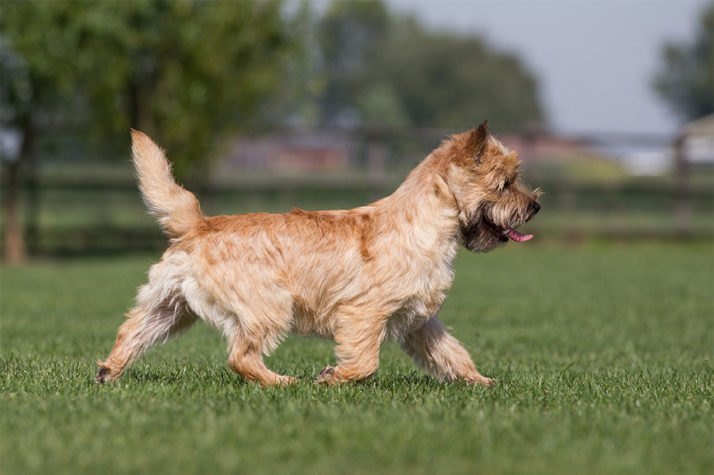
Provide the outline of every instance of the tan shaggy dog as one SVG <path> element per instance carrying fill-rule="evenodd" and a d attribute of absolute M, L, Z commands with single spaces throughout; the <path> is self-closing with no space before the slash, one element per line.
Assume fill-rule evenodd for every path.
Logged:
<path fill-rule="evenodd" d="M 394 337 L 417 364 L 438 379 L 488 385 L 494 381 L 480 374 L 463 346 L 447 332 L 436 316 L 454 279 L 453 262 L 460 244 L 473 251 L 488 251 L 509 241 L 530 239 L 514 230 L 538 212 L 538 191 L 530 191 L 518 182 L 518 155 L 489 135 L 486 124 L 445 141 L 414 169 L 395 193 L 370 205 L 354 209 L 310 212 L 297 209 L 285 214 L 260 213 L 231 216 L 204 217 L 196 197 L 175 182 L 163 151 L 141 132 L 133 131 L 133 157 L 144 201 L 172 241 L 159 263 L 151 266 L 148 283 L 139 289 L 135 307 L 129 311 L 109 357 L 98 365 L 97 383 L 116 380 L 130 363 L 148 347 L 190 327 L 199 318 L 220 329 L 228 340 L 230 368 L 244 377 L 267 385 L 294 382 L 294 378 L 274 373 L 264 365 L 263 355 L 275 349 L 287 332 L 318 335 L 336 340 L 337 366 L 324 368 L 315 381 L 329 383 L 366 379 L 378 369 L 380 344 L 388 337 Z"/>

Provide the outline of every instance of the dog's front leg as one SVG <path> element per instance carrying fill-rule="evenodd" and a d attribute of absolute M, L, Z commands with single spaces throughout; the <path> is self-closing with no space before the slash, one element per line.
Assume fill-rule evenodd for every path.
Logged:
<path fill-rule="evenodd" d="M 339 345 L 334 349 L 338 362 L 336 367 L 325 367 L 314 381 L 318 383 L 334 384 L 342 382 L 364 380 L 375 373 L 379 365 L 379 350 L 386 333 L 386 318 L 351 315 L 340 320 L 340 324 L 335 336 L 335 340 Z"/>
<path fill-rule="evenodd" d="M 432 317 L 420 327 L 407 334 L 402 340 L 401 345 L 405 352 L 411 356 L 417 365 L 438 379 L 450 381 L 462 380 L 472 384 L 478 384 L 489 386 L 495 383 L 493 379 L 485 377 L 478 372 L 467 351 L 455 338 L 448 333 L 443 325 L 436 317 Z"/>

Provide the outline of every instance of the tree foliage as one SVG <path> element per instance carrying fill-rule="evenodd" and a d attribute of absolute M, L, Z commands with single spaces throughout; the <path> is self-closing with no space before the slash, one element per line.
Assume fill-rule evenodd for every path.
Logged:
<path fill-rule="evenodd" d="M 422 126 L 468 127 L 486 118 L 504 127 L 518 129 L 543 119 L 537 88 L 537 82 L 515 55 L 496 51 L 480 37 L 428 31 L 412 18 L 393 16 L 380 1 L 358 2 L 337 2 L 331 4 L 320 24 L 320 37 L 327 85 L 322 104 L 323 120 L 328 123 L 345 119 L 352 122 L 396 127 L 408 124 Z"/>
<path fill-rule="evenodd" d="M 654 80 L 654 87 L 672 110 L 684 119 L 694 119 L 714 112 L 714 2 L 707 5 L 701 12 L 693 43 L 682 43 L 670 42 L 665 44 L 661 52 L 662 64 Z"/>
<path fill-rule="evenodd" d="M 407 20 L 394 29 L 394 33 L 380 55 L 377 71 L 388 82 L 397 86 L 394 90 L 405 107 L 413 123 L 454 127 L 469 127 L 478 120 L 487 119 L 503 127 L 518 129 L 541 120 L 542 116 L 535 79 L 515 55 L 495 51 L 488 43 L 477 37 L 459 36 L 448 33 L 434 33 L 425 30 L 413 21 Z"/>
<path fill-rule="evenodd" d="M 374 80 L 372 69 L 378 53 L 378 48 L 385 40 L 389 21 L 387 9 L 381 1 L 377 0 L 356 1 L 334 1 L 320 20 L 318 36 L 322 59 L 322 66 L 319 70 L 324 79 L 325 86 L 320 100 L 324 122 L 334 121 L 347 124 L 360 121 L 357 108 L 357 95 L 367 87 Z"/>
<path fill-rule="evenodd" d="M 15 105 L 17 111 L 29 109 L 39 114 L 86 117 L 91 131 L 100 136 L 123 134 L 132 126 L 160 136 L 163 144 L 171 149 L 179 174 L 186 171 L 192 162 L 201 163 L 208 156 L 216 138 L 229 127 L 237 127 L 252 119 L 264 100 L 282 84 L 287 62 L 299 52 L 279 2 L 210 2 L 197 0 L 169 1 L 134 0 L 129 2 L 47 2 L 41 1 L 7 2 L 2 16 L 2 42 L 23 64 L 30 83 L 29 96 Z M 14 70 L 3 69 L 8 85 L 24 80 Z"/>

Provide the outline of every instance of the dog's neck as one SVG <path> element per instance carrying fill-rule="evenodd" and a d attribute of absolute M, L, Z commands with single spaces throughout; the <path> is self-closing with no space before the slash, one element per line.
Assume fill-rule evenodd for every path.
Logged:
<path fill-rule="evenodd" d="M 434 241 L 434 245 L 442 245 L 450 247 L 457 247 L 460 239 L 459 222 L 459 206 L 444 177 L 441 169 L 443 165 L 437 155 L 433 154 L 422 161 L 408 176 L 395 192 L 374 204 L 388 213 L 391 219 L 396 219 L 401 225 L 411 229 L 407 232 L 411 234 L 418 232 Z"/>

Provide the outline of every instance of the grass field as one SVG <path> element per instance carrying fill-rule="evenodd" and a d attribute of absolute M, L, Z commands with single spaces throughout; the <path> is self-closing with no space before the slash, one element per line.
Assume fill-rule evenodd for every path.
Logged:
<path fill-rule="evenodd" d="M 312 338 L 290 337 L 268 361 L 273 369 L 302 378 L 299 384 L 286 388 L 264 388 L 243 382 L 227 369 L 225 346 L 217 332 L 200 324 L 182 337 L 149 351 L 114 385 L 94 385 L 95 360 L 108 354 L 121 319 L 155 255 L 36 262 L 24 268 L 3 270 L 0 346 L 0 473 L 424 473 L 662 473 L 711 473 L 714 469 L 714 424 L 712 391 L 714 319 L 713 245 L 595 244 L 573 248 L 528 243 L 483 255 L 459 254 L 456 281 L 440 317 L 467 346 L 482 372 L 499 380 L 492 389 L 434 382 L 415 369 L 394 343 L 384 345 L 379 373 L 367 382 L 325 389 L 309 382 L 332 359 L 332 343 Z"/>

